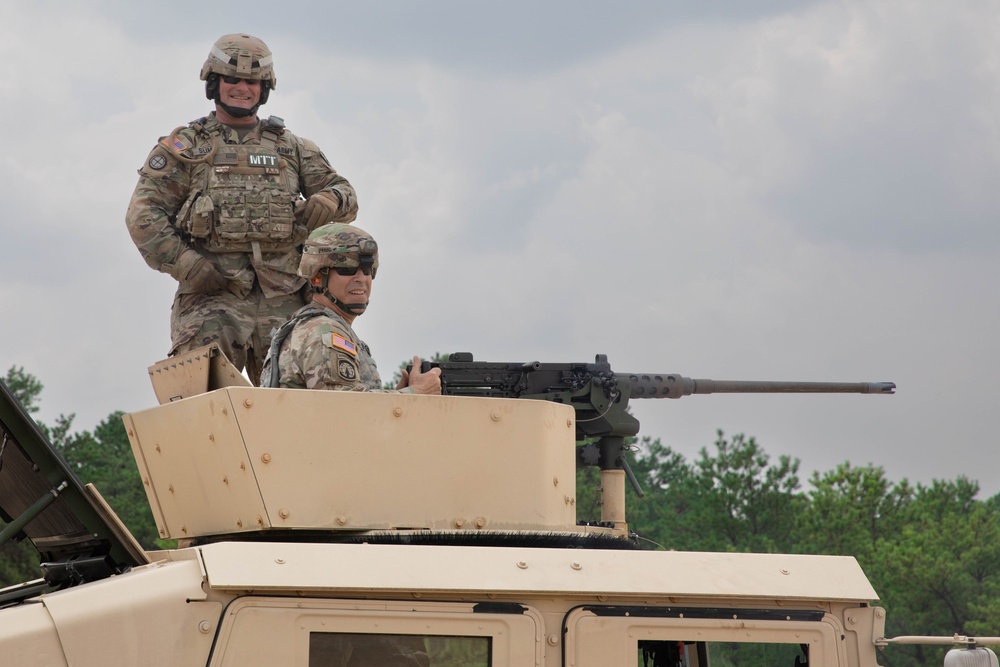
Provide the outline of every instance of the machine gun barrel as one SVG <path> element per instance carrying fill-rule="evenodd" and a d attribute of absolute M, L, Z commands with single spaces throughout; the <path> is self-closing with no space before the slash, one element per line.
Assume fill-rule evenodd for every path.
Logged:
<path fill-rule="evenodd" d="M 868 394 L 894 394 L 896 386 L 893 382 L 813 382 L 783 381 L 718 381 L 706 379 L 694 379 L 675 374 L 615 374 L 616 382 L 631 387 L 631 398 L 678 398 L 694 394 L 733 393 L 845 393 Z"/>
<path fill-rule="evenodd" d="M 639 423 L 627 410 L 629 399 L 678 398 L 693 394 L 730 393 L 835 393 L 894 394 L 895 384 L 891 382 L 720 381 L 688 378 L 677 374 L 635 373 L 614 373 L 605 355 L 596 355 L 593 363 L 504 362 L 476 362 L 471 353 L 453 353 L 445 361 L 421 364 L 425 371 L 433 367 L 440 367 L 442 394 L 449 395 L 547 400 L 572 406 L 576 412 L 577 439 L 632 436 L 637 434 Z"/>

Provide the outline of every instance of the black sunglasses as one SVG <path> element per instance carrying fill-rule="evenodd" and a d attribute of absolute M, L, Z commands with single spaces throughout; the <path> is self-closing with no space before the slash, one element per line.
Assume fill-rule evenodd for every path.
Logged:
<path fill-rule="evenodd" d="M 365 276 L 373 275 L 373 267 L 369 264 L 364 266 L 350 267 L 330 267 L 338 274 L 344 276 L 353 276 L 360 269 Z"/>
<path fill-rule="evenodd" d="M 248 85 L 252 85 L 261 83 L 261 81 L 255 79 L 243 78 L 232 76 L 221 76 L 222 80 L 226 83 L 230 85 L 236 85 L 241 81 L 245 81 Z"/>

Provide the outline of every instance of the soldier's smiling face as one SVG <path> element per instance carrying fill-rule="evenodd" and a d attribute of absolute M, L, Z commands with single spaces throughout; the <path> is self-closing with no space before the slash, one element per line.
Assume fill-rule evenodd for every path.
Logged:
<path fill-rule="evenodd" d="M 339 301 L 346 304 L 363 304 L 369 302 L 373 281 L 371 275 L 366 275 L 359 269 L 352 275 L 344 276 L 332 269 L 328 272 L 327 287 L 328 291 Z"/>
<path fill-rule="evenodd" d="M 227 83 L 225 79 L 220 77 L 219 84 L 219 98 L 221 102 L 232 107 L 247 109 L 254 107 L 259 101 L 261 93 L 261 80 L 253 81 L 245 79 L 239 79 L 237 83 Z"/>

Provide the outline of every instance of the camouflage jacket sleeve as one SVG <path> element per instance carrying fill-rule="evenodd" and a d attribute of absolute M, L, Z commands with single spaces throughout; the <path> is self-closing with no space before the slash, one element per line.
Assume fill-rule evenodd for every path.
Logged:
<path fill-rule="evenodd" d="M 282 346 L 279 362 L 280 374 L 280 386 L 347 391 L 365 391 L 366 387 L 360 380 L 357 355 L 358 343 L 354 332 L 332 318 L 321 316 L 308 319 L 297 325 Z"/>
<path fill-rule="evenodd" d="M 199 256 L 194 251 L 184 254 L 189 248 L 174 225 L 175 216 L 189 194 L 191 179 L 190 169 L 176 158 L 159 142 L 150 153 L 139 172 L 139 179 L 130 201 L 126 215 L 126 224 L 132 239 L 146 263 L 153 268 L 179 279 Z M 195 143 L 194 133 L 188 128 L 179 133 L 191 143 Z"/>
<path fill-rule="evenodd" d="M 337 216 L 331 222 L 350 223 L 356 219 L 358 211 L 357 197 L 353 187 L 344 176 L 339 175 L 316 144 L 310 140 L 298 137 L 300 154 L 299 183 L 300 190 L 306 198 L 318 192 L 325 190 L 335 193 L 341 203 Z"/>
<path fill-rule="evenodd" d="M 400 390 L 383 390 L 377 372 L 364 344 L 359 341 L 352 329 L 334 318 L 321 316 L 308 319 L 297 325 L 282 346 L 279 358 L 280 387 L 349 391 L 359 391 L 401 393 L 414 393 L 410 387 Z"/>

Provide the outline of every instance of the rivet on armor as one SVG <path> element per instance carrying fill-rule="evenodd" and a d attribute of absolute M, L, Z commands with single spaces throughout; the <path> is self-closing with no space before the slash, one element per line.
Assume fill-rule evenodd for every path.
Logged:
<path fill-rule="evenodd" d="M 129 429 L 127 432 L 129 436 L 133 436 L 134 434 L 132 429 Z"/>
<path fill-rule="evenodd" d="M 289 511 L 286 509 L 281 509 L 279 512 L 279 516 L 283 519 L 287 519 L 289 515 Z"/>
<path fill-rule="evenodd" d="M 208 436 L 209 441 L 214 442 L 215 440 L 215 438 L 214 433 L 209 433 Z"/>
<path fill-rule="evenodd" d="M 546 640 L 549 646 L 557 646 L 559 642 L 559 637 L 553 633 L 548 635 Z"/>
<path fill-rule="evenodd" d="M 161 448 L 159 444 L 157 443 L 155 446 L 155 451 L 157 452 L 161 452 Z"/>
<path fill-rule="evenodd" d="M 186 534 L 187 533 L 187 529 L 186 526 L 182 525 L 180 527 L 181 532 Z"/>
<path fill-rule="evenodd" d="M 456 519 L 454 523 L 456 528 L 461 528 L 463 525 L 463 520 L 460 518 Z"/>
<path fill-rule="evenodd" d="M 242 528 L 243 524 L 241 519 L 237 519 L 236 523 L 237 527 Z"/>
<path fill-rule="evenodd" d="M 572 562 L 571 564 L 571 568 L 575 570 L 581 570 L 583 566 L 578 562 Z"/>
<path fill-rule="evenodd" d="M 229 481 L 227 476 L 224 476 L 222 479 L 223 483 L 227 485 L 229 484 Z"/>
<path fill-rule="evenodd" d="M 791 572 L 787 569 L 783 568 L 780 570 L 783 575 L 789 575 L 790 573 Z"/>
<path fill-rule="evenodd" d="M 281 565 L 285 563 L 285 560 L 282 558 L 276 558 L 275 561 L 275 563 Z"/>
<path fill-rule="evenodd" d="M 495 422 L 500 421 L 501 417 L 500 411 L 496 410 L 492 410 L 490 416 L 491 420 Z"/>
<path fill-rule="evenodd" d="M 477 528 L 482 528 L 484 527 L 486 522 L 484 518 L 481 517 L 476 519 L 476 524 L 475 524 Z"/>
<path fill-rule="evenodd" d="M 271 460 L 271 455 L 268 453 L 264 453 L 261 457 L 261 461 L 266 464 L 270 462 Z"/>
<path fill-rule="evenodd" d="M 143 482 L 145 486 L 149 486 L 150 484 L 149 480 L 147 477 L 143 477 Z"/>
<path fill-rule="evenodd" d="M 527 569 L 528 565 L 526 561 L 518 561 L 517 563 L 517 567 L 521 569 Z"/>
<path fill-rule="evenodd" d="M 251 408 L 253 404 L 253 403 L 252 399 L 248 398 L 247 398 L 243 401 L 243 405 L 247 408 Z"/>
<path fill-rule="evenodd" d="M 211 623 L 207 620 L 202 620 L 199 624 L 199 631 L 204 634 L 210 633 L 211 628 Z"/>
<path fill-rule="evenodd" d="M 241 462 L 240 465 L 240 469 L 245 471 L 246 470 L 246 466 L 245 462 Z"/>
<path fill-rule="evenodd" d="M 572 420 L 571 418 L 567 418 L 566 422 L 566 426 L 569 428 L 572 428 L 573 424 Z"/>
<path fill-rule="evenodd" d="M 174 493 L 174 488 L 171 483 L 169 486 L 168 484 L 168 490 L 170 493 Z"/>
<path fill-rule="evenodd" d="M 339 515 L 336 520 L 339 525 L 346 525 L 348 521 L 347 517 L 343 515 Z"/>
<path fill-rule="evenodd" d="M 264 524 L 262 517 L 258 515 L 256 518 L 256 521 L 257 525 L 262 526 L 263 526 L 263 522 Z"/>
<path fill-rule="evenodd" d="M 392 412 L 393 416 L 397 417 L 401 417 L 403 413 L 403 412 L 402 408 L 397 406 L 393 408 Z"/>
<path fill-rule="evenodd" d="M 559 481 L 558 476 L 554 476 L 553 479 L 553 484 L 554 486 L 558 486 L 559 485 Z"/>

